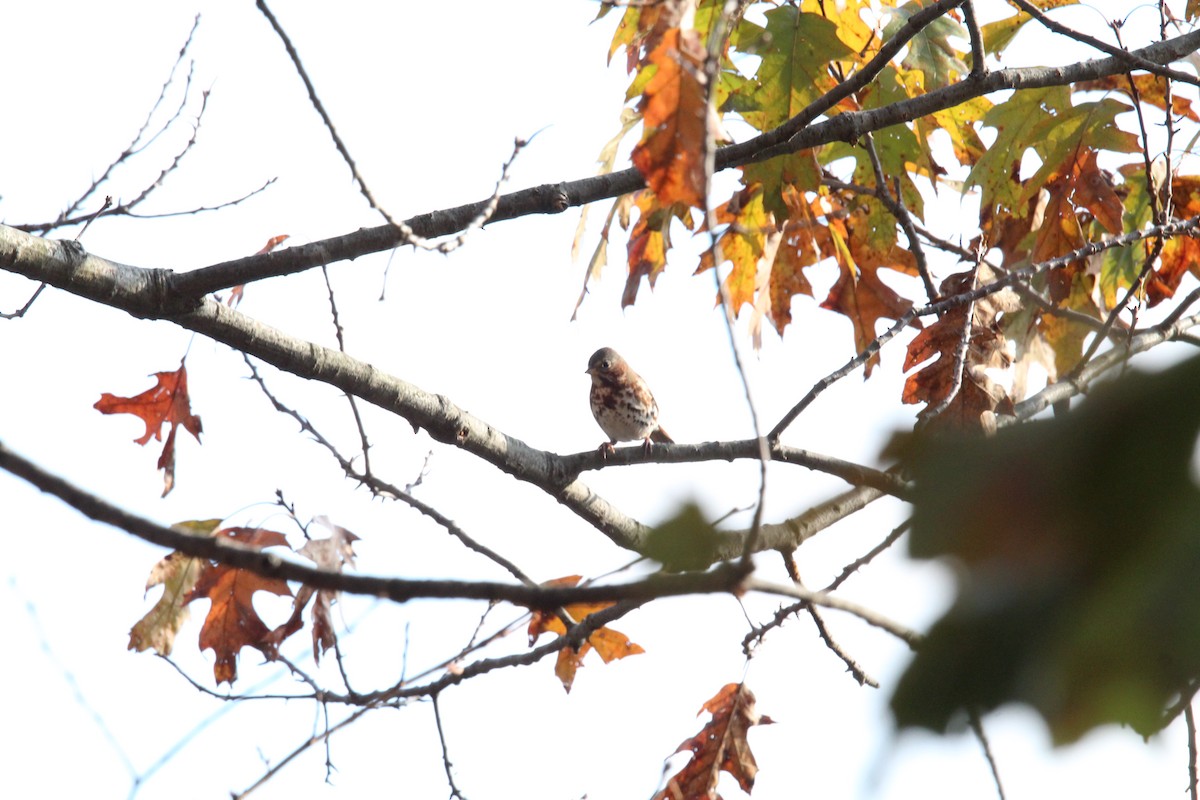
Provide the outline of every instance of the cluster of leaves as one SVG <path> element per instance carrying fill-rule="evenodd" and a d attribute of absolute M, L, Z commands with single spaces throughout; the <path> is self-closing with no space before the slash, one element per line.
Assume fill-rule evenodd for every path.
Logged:
<path fill-rule="evenodd" d="M 972 268 L 988 254 L 997 253 L 996 274 L 1061 257 L 1097 240 L 1200 211 L 1200 177 L 1148 171 L 1147 143 L 1118 123 L 1144 128 L 1150 112 L 1198 121 L 1189 101 L 1172 94 L 1170 81 L 1158 75 L 1133 74 L 1013 93 L 1001 101 L 980 97 L 865 136 L 746 164 L 729 199 L 709 198 L 705 160 L 722 137 L 721 126 L 737 120 L 764 134 L 795 133 L 796 120 L 902 104 L 966 79 L 984 56 L 1000 57 L 1032 17 L 1024 11 L 980 28 L 982 52 L 972 54 L 962 11 L 953 9 L 921 28 L 896 58 L 879 58 L 887 43 L 928 2 L 876 3 L 865 0 L 742 3 L 734 20 L 723 19 L 721 1 L 670 1 L 625 8 L 611 44 L 610 60 L 623 48 L 631 80 L 622 134 L 643 123 L 632 161 L 645 178 L 646 188 L 616 200 L 602 236 L 615 218 L 628 230 L 626 305 L 634 303 L 644 277 L 652 287 L 667 263 L 673 226 L 713 234 L 719 241 L 697 263 L 698 273 L 727 263 L 723 293 L 733 314 L 750 307 L 755 337 L 767 319 L 781 336 L 791 321 L 794 298 L 814 292 L 805 271 L 834 263 L 839 275 L 820 306 L 851 321 L 855 352 L 863 352 L 875 338 L 879 321 L 902 319 L 915 305 L 881 278 L 881 270 L 924 278 L 930 302 L 959 294 L 975 277 L 952 277 L 936 291 L 918 255 L 924 247 L 941 248 Z M 914 369 L 902 400 L 934 407 L 948 399 L 946 419 L 971 428 L 1021 398 L 983 377 L 991 367 L 1013 367 L 1022 375 L 1036 362 L 1053 379 L 1077 367 L 1090 326 L 1077 315 L 1100 320 L 1132 289 L 1148 306 L 1172 296 L 1183 275 L 1197 269 L 1196 244 L 1182 236 L 1156 246 L 1116 248 L 1091 262 L 1080 257 L 1038 278 L 1032 287 L 1042 301 L 973 309 L 961 392 L 949 372 L 966 323 L 962 311 L 943 315 L 937 327 L 913 341 L 904 369 Z M 980 237 L 966 247 L 926 233 L 921 183 L 931 191 L 976 191 L 980 200 Z M 854 91 L 838 90 L 867 69 L 875 75 Z M 606 255 L 603 241 L 591 265 L 594 273 Z M 1016 363 L 998 358 L 1005 347 L 1016 350 Z M 937 136 L 949 138 L 950 149 L 933 147 Z M 1032 174 L 1022 177 L 1025 162 L 1041 164 Z M 1043 8 L 1070 5 L 1070 0 L 1038 3 Z M 864 365 L 868 377 L 879 356 L 873 354 Z M 601 161 L 611 166 L 614 142 Z M 988 128 L 995 142 L 984 146 Z"/>
<path fill-rule="evenodd" d="M 645 652 L 641 646 L 631 641 L 623 634 L 604 625 L 595 631 L 577 648 L 568 646 L 559 651 L 554 672 L 568 693 L 571 689 L 578 669 L 587 653 L 592 650 L 599 654 L 604 663 Z M 568 632 L 563 620 L 564 616 L 574 621 L 582 621 L 592 614 L 613 606 L 612 602 L 571 604 L 565 607 L 562 614 L 543 611 L 534 611 L 528 626 L 529 643 L 531 647 L 543 633 L 564 635 Z M 547 586 L 577 586 L 583 577 L 575 574 L 547 582 Z"/>
<path fill-rule="evenodd" d="M 294 595 L 286 581 L 264 576 L 252 571 L 173 552 L 154 565 L 147 580 L 146 591 L 161 584 L 164 591 L 153 608 L 131 628 L 128 649 L 140 652 L 151 649 L 163 656 L 171 655 L 178 632 L 190 616 L 189 605 L 200 598 L 210 600 L 210 608 L 199 634 L 199 648 L 214 651 L 214 681 L 232 684 L 237 679 L 237 658 L 244 646 L 258 649 L 269 661 L 278 659 L 280 643 L 303 628 L 303 613 L 311 600 L 313 655 L 319 664 L 320 657 L 337 643 L 331 612 L 337 593 L 303 586 Z M 325 569 L 336 573 L 355 562 L 352 544 L 358 537 L 344 529 L 318 519 L 332 531 L 328 537 L 309 540 L 295 552 Z M 220 520 L 183 522 L 175 526 L 191 534 L 219 537 L 255 550 L 277 547 L 290 549 L 285 534 L 259 528 L 220 528 Z M 292 614 L 285 622 L 269 628 L 253 605 L 257 592 L 294 597 Z"/>

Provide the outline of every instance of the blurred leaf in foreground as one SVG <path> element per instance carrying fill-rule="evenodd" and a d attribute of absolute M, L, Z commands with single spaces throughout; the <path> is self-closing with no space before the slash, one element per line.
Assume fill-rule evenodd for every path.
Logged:
<path fill-rule="evenodd" d="M 918 438 L 901 445 L 915 483 L 911 553 L 918 558 L 949 557 L 959 568 L 959 591 L 953 606 L 934 626 L 899 683 L 891 704 L 899 725 L 942 729 L 969 709 L 985 711 L 1013 701 L 1031 704 L 1045 719 L 1056 743 L 1070 742 L 1105 722 L 1128 724 L 1146 736 L 1168 723 L 1170 706 L 1194 691 L 1200 676 L 1200 493 L 1190 471 L 1200 420 L 1200 357 L 1156 374 L 1134 372 L 1099 389 L 1066 417 L 1005 428 L 992 438 Z"/>

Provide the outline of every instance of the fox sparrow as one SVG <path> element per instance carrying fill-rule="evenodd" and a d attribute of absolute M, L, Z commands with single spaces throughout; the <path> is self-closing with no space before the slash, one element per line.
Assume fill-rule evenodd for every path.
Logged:
<path fill-rule="evenodd" d="M 605 347 L 595 352 L 590 358 L 586 372 L 591 376 L 590 404 L 592 412 L 602 430 L 611 440 L 600 445 L 600 452 L 604 454 L 614 451 L 614 445 L 619 441 L 643 440 L 645 452 L 651 451 L 651 442 L 672 443 L 673 439 L 658 425 L 658 405 L 645 382 L 613 349 Z"/>

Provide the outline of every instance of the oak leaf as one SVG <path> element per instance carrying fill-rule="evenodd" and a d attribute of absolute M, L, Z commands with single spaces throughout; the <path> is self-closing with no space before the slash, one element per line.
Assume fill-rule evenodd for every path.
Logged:
<path fill-rule="evenodd" d="M 1137 100 L 1164 110 L 1167 110 L 1167 79 L 1161 76 L 1149 74 L 1140 74 L 1132 76 L 1122 74 L 1108 76 L 1094 80 L 1075 83 L 1075 90 L 1119 91 L 1134 100 L 1134 94 L 1129 82 L 1132 78 Z M 1171 112 L 1178 117 L 1184 117 L 1194 122 L 1200 122 L 1200 118 L 1192 108 L 1192 101 L 1174 92 L 1171 97 Z"/>
<path fill-rule="evenodd" d="M 667 785 L 655 796 L 653 800 L 712 800 L 717 797 L 716 789 L 720 772 L 725 771 L 736 779 L 742 790 L 748 793 L 752 791 L 757 771 L 757 766 L 747 739 L 748 730 L 755 725 L 770 724 L 774 721 L 756 712 L 754 694 L 743 684 L 729 683 L 704 704 L 699 713 L 709 712 L 713 717 L 697 735 L 684 741 L 675 752 L 691 751 L 692 757 L 682 769 L 668 780 Z"/>
<path fill-rule="evenodd" d="M 747 123 L 761 131 L 771 130 L 791 118 L 834 86 L 836 82 L 830 72 L 830 62 L 853 56 L 853 52 L 839 37 L 838 25 L 819 14 L 802 12 L 792 4 L 765 11 L 766 27 L 762 29 L 744 19 L 739 25 L 739 49 L 752 51 L 761 58 L 753 81 L 738 92 L 736 108 Z"/>
<path fill-rule="evenodd" d="M 679 202 L 690 207 L 703 207 L 707 181 L 705 162 L 708 140 L 708 108 L 704 67 L 705 51 L 697 31 L 673 28 L 665 32 L 648 58 L 657 69 L 645 87 L 639 107 L 643 117 L 643 137 L 632 153 L 632 162 L 645 179 L 648 186 L 665 206 Z"/>
<path fill-rule="evenodd" d="M 634 304 L 643 277 L 646 277 L 652 290 L 658 276 L 666 266 L 666 255 L 671 246 L 670 227 L 673 219 L 679 219 L 690 229 L 693 225 L 690 210 L 684 205 L 664 206 L 653 192 L 643 189 L 636 193 L 632 204 L 621 204 L 613 207 L 619 213 L 622 226 L 630 231 L 627 246 L 628 267 L 629 271 L 622 297 L 622 308 Z M 631 207 L 636 207 L 639 213 L 637 220 L 630 229 L 629 216 Z"/>
<path fill-rule="evenodd" d="M 903 298 L 880 280 L 875 267 L 861 268 L 853 261 L 848 247 L 843 246 L 839 249 L 845 253 L 839 261 L 841 274 L 820 307 L 845 315 L 853 324 L 856 351 L 863 352 L 876 337 L 876 324 L 881 318 L 899 319 L 912 308 L 912 301 Z M 868 378 L 880 358 L 875 354 L 865 363 L 864 374 Z M 839 243 L 840 239 L 835 231 L 831 231 Z M 919 324 L 914 319 L 914 327 Z"/>
<path fill-rule="evenodd" d="M 273 630 L 263 640 L 275 649 L 287 638 L 303 627 L 302 614 L 311 599 L 313 603 L 311 614 L 314 662 L 319 665 L 321 655 L 333 647 L 337 640 L 332 620 L 332 607 L 339 597 L 339 592 L 326 589 L 318 590 L 303 584 L 295 595 L 292 615 L 282 624 Z M 360 537 L 340 526 L 335 525 L 322 515 L 313 521 L 331 531 L 330 537 L 309 540 L 296 552 L 312 561 L 321 569 L 328 572 L 341 573 L 346 566 L 353 567 L 355 556 L 352 546 Z"/>
<path fill-rule="evenodd" d="M 139 653 L 151 648 L 164 657 L 171 654 L 176 635 L 190 615 L 187 605 L 187 597 L 195 585 L 205 564 L 204 560 L 173 551 L 161 560 L 152 568 L 145 587 L 147 592 L 156 585 L 163 585 L 163 593 L 152 609 L 131 628 L 128 649 Z M 171 528 L 195 535 L 210 536 L 220 524 L 219 519 L 178 523 Z"/>
<path fill-rule="evenodd" d="M 1158 267 L 1149 277 L 1147 283 L 1147 300 L 1149 306 L 1154 306 L 1166 299 L 1172 298 L 1183 276 L 1190 273 L 1200 277 L 1200 242 L 1191 237 L 1171 237 L 1163 246 Z M 1200 175 L 1174 176 L 1171 182 L 1170 199 L 1176 216 L 1186 218 L 1200 214 Z M 1140 258 L 1137 265 L 1140 270 Z"/>
<path fill-rule="evenodd" d="M 955 395 L 934 420 L 937 426 L 976 431 L 989 427 L 989 414 L 1009 412 L 1012 403 L 1006 391 L 987 374 L 988 368 L 1008 368 L 1010 361 L 1005 338 L 998 323 L 999 313 L 1017 310 L 1020 304 L 1014 293 L 1007 289 L 977 300 L 974 304 L 962 303 L 948 310 L 935 322 L 919 332 L 909 345 L 903 367 L 905 371 L 925 362 L 929 362 L 907 377 L 901 399 L 907 404 L 928 403 L 917 417 L 924 419 L 956 390 Z M 974 272 L 950 275 L 940 286 L 942 296 L 951 297 L 974 289 Z M 995 277 L 985 265 L 979 267 L 979 277 L 985 282 Z M 962 350 L 964 337 L 969 337 L 965 351 Z M 968 327 L 968 307 L 972 315 Z"/>
<path fill-rule="evenodd" d="M 714 213 L 717 221 L 727 226 L 718 239 L 722 257 L 733 265 L 724 281 L 724 287 L 729 303 L 729 312 L 736 317 L 744 304 L 753 304 L 759 263 L 764 254 L 765 239 L 769 223 L 764 207 L 761 187 L 753 186 L 740 190 L 728 201 L 717 208 Z M 712 249 L 708 249 L 702 256 L 696 275 L 713 267 Z"/>
<path fill-rule="evenodd" d="M 555 671 L 567 693 L 571 691 L 576 671 L 586 654 L 594 648 L 605 663 L 632 655 L 644 653 L 644 649 L 631 641 L 623 634 L 611 628 L 602 627 L 591 633 L 587 639 L 578 649 L 568 646 L 559 651 Z M 528 628 L 529 643 L 531 647 L 542 633 L 566 634 L 566 627 L 555 612 L 533 611 Z M 569 604 L 562 609 L 576 622 L 582 622 L 587 616 L 613 606 L 613 602 Z M 547 581 L 542 585 L 551 587 L 574 586 L 579 584 L 582 576 L 574 575 Z"/>
<path fill-rule="evenodd" d="M 200 650 L 211 649 L 215 654 L 214 677 L 217 683 L 233 683 L 237 677 L 237 655 L 243 647 L 250 646 L 259 649 L 269 660 L 275 657 L 275 646 L 267 639 L 271 630 L 264 623 L 253 606 L 254 593 L 263 591 L 282 596 L 292 596 L 285 580 L 264 577 L 253 572 L 210 561 L 205 566 L 196 584 L 188 594 L 185 603 L 202 598 L 210 599 L 211 605 L 199 637 Z M 253 549 L 288 545 L 283 533 L 256 528 L 227 528 L 216 534 Z"/>
<path fill-rule="evenodd" d="M 129 413 L 141 418 L 146 426 L 145 434 L 134 441 L 144 446 L 152 437 L 162 442 L 162 426 L 169 423 L 171 427 L 157 464 L 158 468 L 164 471 L 164 497 L 170 492 L 174 485 L 175 455 L 175 438 L 177 427 L 181 425 L 199 441 L 202 428 L 200 417 L 191 413 L 185 363 L 177 371 L 155 373 L 157 385 L 135 397 L 121 397 L 105 392 L 93 407 L 105 414 Z"/>

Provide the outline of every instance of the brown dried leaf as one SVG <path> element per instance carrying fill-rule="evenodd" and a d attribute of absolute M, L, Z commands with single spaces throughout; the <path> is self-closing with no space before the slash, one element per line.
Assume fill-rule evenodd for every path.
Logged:
<path fill-rule="evenodd" d="M 720 771 L 725 771 L 734 777 L 744 792 L 751 793 L 758 768 L 747 740 L 748 729 L 756 725 L 773 723 L 769 717 L 761 716 L 756 712 L 754 694 L 743 684 L 730 683 L 724 687 L 702 707 L 701 712 L 708 711 L 713 717 L 697 735 L 683 742 L 675 752 L 692 751 L 692 757 L 682 770 L 668 780 L 667 785 L 655 796 L 654 800 L 714 800 Z"/>

